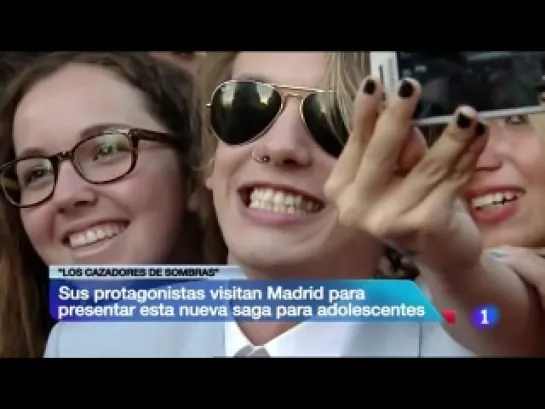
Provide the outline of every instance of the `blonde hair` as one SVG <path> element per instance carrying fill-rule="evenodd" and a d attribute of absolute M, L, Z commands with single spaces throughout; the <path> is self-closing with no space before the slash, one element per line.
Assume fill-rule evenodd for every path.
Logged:
<path fill-rule="evenodd" d="M 338 110 L 346 129 L 351 129 L 351 122 L 353 101 L 364 78 L 370 74 L 371 67 L 369 52 L 327 52 L 326 57 L 326 65 L 325 74 L 321 88 L 334 91 L 331 102 L 337 108 L 328 110 L 329 120 L 331 124 L 335 123 L 334 113 Z M 211 52 L 206 54 L 203 60 L 198 80 L 201 90 L 201 97 L 203 122 L 202 155 L 203 159 L 202 174 L 203 178 L 207 178 L 211 172 L 213 161 L 217 146 L 217 139 L 210 126 L 207 103 L 209 103 L 213 93 L 218 86 L 231 78 L 233 64 L 239 52 Z M 393 250 L 389 250 L 387 255 L 389 262 L 386 268 L 381 268 L 383 275 L 390 276 L 399 274 L 402 269 L 406 276 L 406 262 L 401 263 L 402 257 Z M 222 236 L 213 207 L 202 209 L 202 216 L 207 226 L 207 231 L 212 232 L 212 240 Z M 217 248 L 222 245 L 216 242 L 205 242 L 205 248 Z M 213 203 L 211 199 L 206 203 Z M 390 256 L 395 253 L 395 257 Z"/>

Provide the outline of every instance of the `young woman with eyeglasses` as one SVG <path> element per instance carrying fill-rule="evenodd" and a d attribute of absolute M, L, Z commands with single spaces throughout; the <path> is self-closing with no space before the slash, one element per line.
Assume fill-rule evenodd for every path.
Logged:
<path fill-rule="evenodd" d="M 484 253 L 480 233 L 457 197 L 472 172 L 475 163 L 486 144 L 488 129 L 469 106 L 460 108 L 438 142 L 428 151 L 420 134 L 415 130 L 411 120 L 421 88 L 413 80 L 405 80 L 382 114 L 382 85 L 374 78 L 361 82 L 370 70 L 365 53 L 239 53 L 209 54 L 203 65 L 204 96 L 209 98 L 206 115 L 211 129 L 204 139 L 207 186 L 212 193 L 219 224 L 229 251 L 229 262 L 240 265 L 250 278 L 368 278 L 377 274 L 386 243 L 412 256 L 438 307 L 458 310 L 457 324 L 445 327 L 460 344 L 479 355 L 534 355 L 543 353 L 544 318 L 536 297 L 511 268 Z M 240 323 L 225 326 L 225 355 L 234 356 L 249 345 L 264 346 L 271 355 L 309 356 L 459 356 L 472 355 L 454 342 L 440 325 L 387 325 L 324 324 Z M 475 309 L 484 304 L 495 304 L 503 316 L 498 326 L 485 331 L 477 330 L 470 321 Z"/>
<path fill-rule="evenodd" d="M 145 53 L 63 53 L 51 54 L 38 60 L 14 83 L 0 108 L 0 287 L 0 356 L 11 357 L 41 356 L 50 326 L 46 302 L 47 264 L 103 264 L 203 263 L 202 230 L 196 214 L 200 187 L 195 169 L 199 161 L 199 120 L 195 110 L 193 81 L 191 75 L 169 63 L 159 61 Z"/>

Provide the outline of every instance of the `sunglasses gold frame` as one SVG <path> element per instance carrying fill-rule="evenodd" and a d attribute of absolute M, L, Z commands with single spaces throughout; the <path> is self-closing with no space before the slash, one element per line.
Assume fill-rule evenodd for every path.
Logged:
<path fill-rule="evenodd" d="M 309 134 L 312 135 L 305 120 L 303 112 L 303 106 L 306 99 L 310 96 L 317 94 L 334 94 L 334 90 L 324 90 L 315 88 L 296 86 L 284 85 L 249 79 L 226 80 L 217 86 L 212 93 L 209 101 L 206 105 L 208 113 L 207 118 L 207 122 L 215 137 L 221 141 L 227 144 L 216 132 L 211 123 L 210 110 L 212 107 L 212 103 L 217 92 L 226 85 L 233 83 L 251 83 L 271 88 L 279 94 L 281 99 L 281 104 L 275 116 L 261 132 L 244 143 L 237 144 L 231 146 L 242 146 L 253 142 L 261 137 L 272 127 L 284 110 L 288 99 L 293 98 L 301 99 L 299 106 L 299 116 Z"/>

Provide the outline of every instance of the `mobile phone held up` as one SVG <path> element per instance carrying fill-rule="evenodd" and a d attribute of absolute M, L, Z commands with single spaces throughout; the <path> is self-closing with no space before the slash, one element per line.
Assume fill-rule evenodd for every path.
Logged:
<path fill-rule="evenodd" d="M 404 78 L 414 78 L 421 84 L 422 90 L 421 97 L 415 113 L 415 121 L 417 125 L 426 125 L 445 124 L 449 122 L 455 110 L 462 105 L 468 105 L 477 110 L 481 118 L 496 118 L 525 115 L 545 112 L 545 105 L 542 101 L 542 94 L 545 88 L 543 63 L 545 52 L 541 51 L 472 51 L 470 52 L 371 52 L 371 65 L 373 75 L 381 79 L 384 85 L 386 99 L 396 91 L 400 81 Z"/>

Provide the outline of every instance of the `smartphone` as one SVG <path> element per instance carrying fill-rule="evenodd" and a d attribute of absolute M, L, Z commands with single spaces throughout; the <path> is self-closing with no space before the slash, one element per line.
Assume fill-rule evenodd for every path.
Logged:
<path fill-rule="evenodd" d="M 446 124 L 450 121 L 455 110 L 462 105 L 469 105 L 478 111 L 481 118 L 494 118 L 525 115 L 545 112 L 545 106 L 541 97 L 544 90 L 544 51 L 472 51 L 470 52 L 371 52 L 371 66 L 374 75 L 380 78 L 384 86 L 386 99 L 396 91 L 401 80 L 408 77 L 416 79 L 421 84 L 422 90 L 421 97 L 415 113 L 415 124 L 420 125 Z"/>

